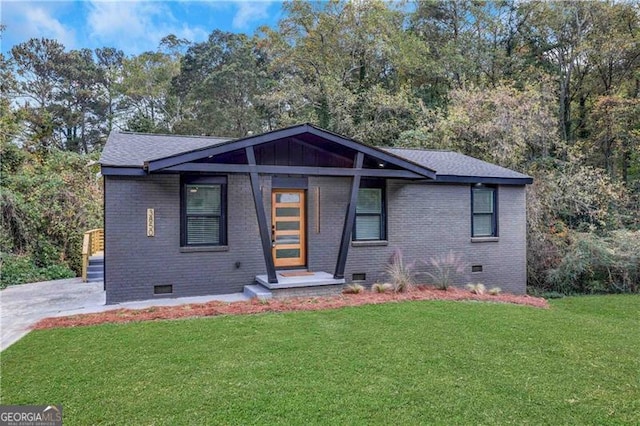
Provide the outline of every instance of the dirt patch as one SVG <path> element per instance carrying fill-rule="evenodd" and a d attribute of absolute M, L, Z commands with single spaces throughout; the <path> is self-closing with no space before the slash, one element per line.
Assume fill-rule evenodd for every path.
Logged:
<path fill-rule="evenodd" d="M 364 305 L 406 301 L 431 300 L 472 300 L 525 305 L 541 308 L 549 308 L 546 299 L 524 295 L 501 294 L 496 296 L 487 294 L 477 295 L 458 288 L 450 288 L 445 291 L 429 286 L 418 286 L 405 293 L 377 293 L 367 292 L 359 294 L 345 294 L 337 296 L 312 298 L 303 297 L 275 300 L 256 300 L 228 303 L 215 301 L 199 304 L 188 304 L 176 306 L 161 306 L 142 309 L 116 309 L 99 313 L 47 318 L 40 321 L 34 325 L 33 329 L 43 329 L 65 327 L 87 326 L 106 323 L 122 323 L 163 319 L 171 319 L 225 315 L 255 314 L 269 312 L 312 311 Z"/>

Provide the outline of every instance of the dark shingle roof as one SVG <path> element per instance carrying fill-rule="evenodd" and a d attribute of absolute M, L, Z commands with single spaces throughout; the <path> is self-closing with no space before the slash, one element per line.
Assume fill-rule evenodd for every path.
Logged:
<path fill-rule="evenodd" d="M 454 176 L 477 177 L 484 177 L 510 179 L 526 179 L 530 177 L 518 172 L 459 153 L 451 151 L 426 150 L 395 148 L 382 148 L 383 150 L 401 157 L 425 167 L 435 169 L 438 176 Z"/>
<path fill-rule="evenodd" d="M 172 135 L 148 134 L 124 132 L 112 132 L 107 141 L 99 162 L 104 166 L 127 167 L 142 167 L 146 161 L 162 158 L 185 152 L 215 145 L 232 140 L 227 138 Z"/>
<path fill-rule="evenodd" d="M 201 136 L 168 135 L 122 132 L 112 132 L 108 139 L 99 162 L 104 166 L 142 168 L 146 162 L 218 145 L 233 140 L 228 138 Z M 512 183 L 530 183 L 531 177 L 512 170 L 489 163 L 466 155 L 451 151 L 425 150 L 397 148 L 380 148 L 381 150 L 426 168 L 436 170 L 437 180 L 446 181 L 455 181 L 455 178 L 484 178 L 513 180 Z"/>

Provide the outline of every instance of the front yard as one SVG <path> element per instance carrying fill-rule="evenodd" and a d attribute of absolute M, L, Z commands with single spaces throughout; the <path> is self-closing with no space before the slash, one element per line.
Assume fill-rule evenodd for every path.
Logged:
<path fill-rule="evenodd" d="M 553 301 L 550 309 L 476 302 L 418 301 L 354 307 L 324 311 L 278 313 L 122 324 L 35 331 L 2 353 L 0 363 L 2 376 L 0 404 L 63 404 L 64 424 L 118 423 L 123 424 L 454 424 L 640 424 L 640 296 L 600 296 L 571 298 Z"/>

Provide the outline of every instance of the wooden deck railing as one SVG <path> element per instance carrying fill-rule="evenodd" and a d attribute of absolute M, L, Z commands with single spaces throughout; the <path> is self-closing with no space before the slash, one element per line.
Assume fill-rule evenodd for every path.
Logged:
<path fill-rule="evenodd" d="M 102 228 L 98 228 L 87 231 L 84 234 L 82 249 L 82 278 L 83 282 L 87 282 L 87 272 L 89 264 L 89 258 L 97 253 L 104 251 L 104 231 Z"/>

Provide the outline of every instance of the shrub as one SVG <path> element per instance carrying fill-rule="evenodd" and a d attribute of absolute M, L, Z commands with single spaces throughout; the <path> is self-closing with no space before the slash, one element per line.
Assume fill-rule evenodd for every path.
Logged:
<path fill-rule="evenodd" d="M 0 267 L 1 271 L 0 276 L 0 288 L 4 288 L 10 285 L 23 283 L 37 281 L 37 269 L 30 256 L 23 256 L 3 255 L 0 262 Z"/>
<path fill-rule="evenodd" d="M 434 271 L 425 273 L 434 281 L 435 286 L 439 289 L 445 290 L 452 285 L 456 277 L 464 273 L 466 264 L 463 260 L 462 255 L 449 250 L 449 253 L 433 257 L 430 258 L 428 262 L 423 262 L 428 265 L 430 264 L 434 269 Z"/>
<path fill-rule="evenodd" d="M 364 292 L 364 288 L 362 285 L 358 284 L 348 284 L 350 285 L 346 285 L 343 289 L 343 293 L 346 294 L 359 294 L 363 292 Z"/>
<path fill-rule="evenodd" d="M 0 259 L 0 288 L 5 288 L 10 285 L 49 280 L 76 277 L 75 273 L 65 265 L 56 264 L 43 267 L 38 267 L 32 256 L 26 255 L 15 255 L 5 254 Z"/>
<path fill-rule="evenodd" d="M 414 286 L 414 280 L 413 265 L 404 262 L 402 251 L 397 249 L 391 257 L 390 261 L 386 268 L 386 272 L 389 276 L 394 292 L 403 292 Z"/>
<path fill-rule="evenodd" d="M 481 295 L 485 293 L 486 289 L 484 285 L 485 284 L 479 283 L 474 284 L 470 283 L 471 284 L 467 284 L 466 289 L 467 287 L 470 291 L 470 292 L 474 294 Z"/>
<path fill-rule="evenodd" d="M 376 293 L 385 293 L 389 291 L 393 290 L 393 285 L 389 283 L 376 283 L 372 286 L 371 290 Z"/>
<path fill-rule="evenodd" d="M 47 267 L 41 268 L 40 271 L 42 277 L 41 279 L 46 281 L 51 280 L 63 279 L 68 278 L 72 278 L 77 275 L 66 265 L 56 264 Z"/>
<path fill-rule="evenodd" d="M 79 274 L 81 270 L 81 253 L 83 232 L 102 226 L 102 193 L 100 181 L 96 179 L 97 165 L 92 165 L 91 160 L 95 160 L 97 154 L 83 155 L 53 150 L 42 156 L 22 150 L 19 157 L 10 156 L 9 168 L 5 167 L 3 154 L 15 151 L 12 145 L 2 140 L 0 144 L 0 156 L 3 156 L 0 184 L 0 252 L 14 256 L 28 258 L 7 260 L 10 276 L 2 279 L 5 285 L 69 275 L 69 268 Z M 11 264 L 15 260 L 20 266 Z M 49 269 L 53 265 L 61 266 Z"/>
<path fill-rule="evenodd" d="M 502 291 L 500 287 L 493 287 L 487 292 L 491 295 L 495 296 L 499 295 Z"/>
<path fill-rule="evenodd" d="M 603 236 L 591 233 L 570 232 L 569 237 L 569 244 L 566 252 L 559 264 L 548 272 L 549 287 L 543 290 L 565 294 L 582 293 L 635 293 L 640 291 L 640 231 L 617 230 Z"/>

